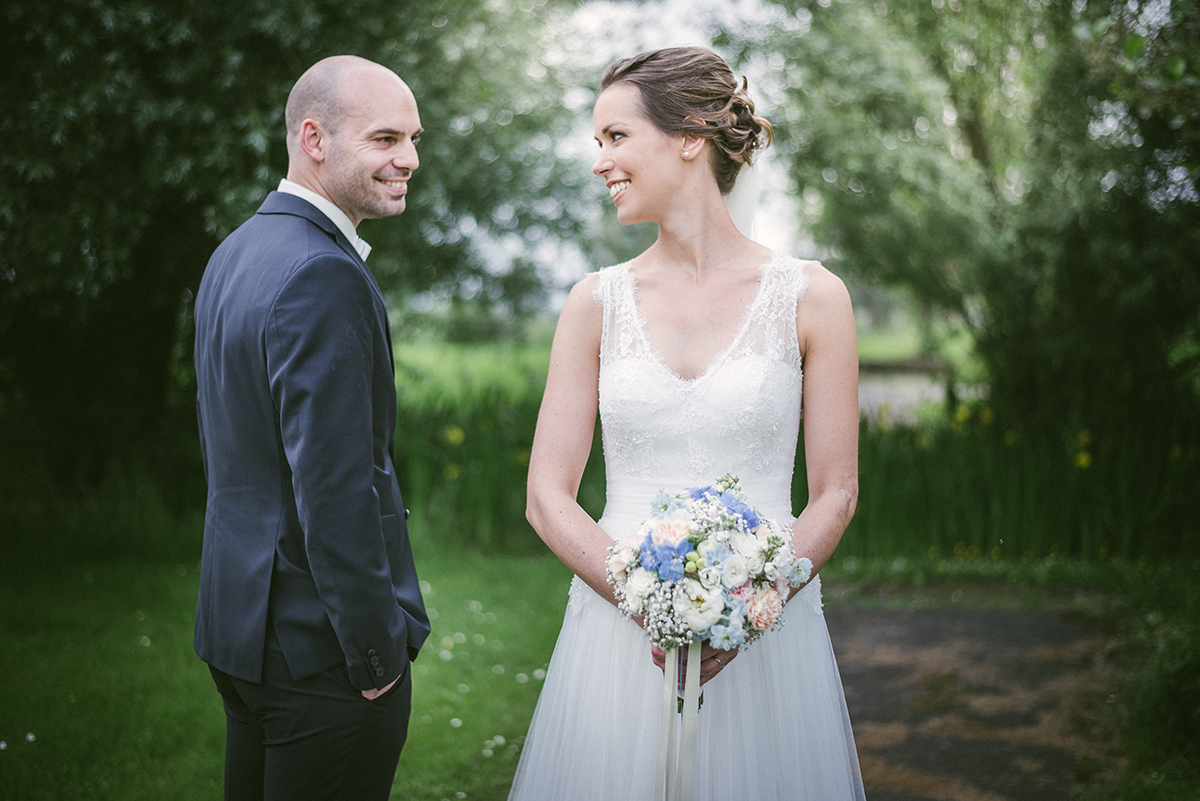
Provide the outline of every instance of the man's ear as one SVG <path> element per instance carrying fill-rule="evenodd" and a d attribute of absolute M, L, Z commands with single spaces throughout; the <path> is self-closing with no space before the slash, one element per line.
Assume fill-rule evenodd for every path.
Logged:
<path fill-rule="evenodd" d="M 312 160 L 319 163 L 325 160 L 327 153 L 327 141 L 328 133 L 318 121 L 308 118 L 301 123 L 298 139 L 299 146 Z"/>

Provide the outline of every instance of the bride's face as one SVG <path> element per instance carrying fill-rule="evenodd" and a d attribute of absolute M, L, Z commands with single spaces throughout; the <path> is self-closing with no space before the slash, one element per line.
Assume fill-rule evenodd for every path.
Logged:
<path fill-rule="evenodd" d="M 594 108 L 594 134 L 601 151 L 592 168 L 593 173 L 605 180 L 620 221 L 625 224 L 659 221 L 670 203 L 679 199 L 677 191 L 683 175 L 683 137 L 670 137 L 658 129 L 642 112 L 640 90 L 630 83 L 617 83 L 604 90 L 600 95 Z"/>

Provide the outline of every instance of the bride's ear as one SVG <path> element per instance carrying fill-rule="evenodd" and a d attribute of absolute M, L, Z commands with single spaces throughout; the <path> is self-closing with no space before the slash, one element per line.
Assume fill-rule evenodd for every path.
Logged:
<path fill-rule="evenodd" d="M 681 156 L 684 160 L 694 160 L 700 156 L 707 143 L 707 139 L 701 137 L 685 136 L 682 139 Z"/>
<path fill-rule="evenodd" d="M 699 157 L 706 146 L 708 140 L 704 137 L 692 135 L 684 135 L 682 138 L 681 157 L 685 160 L 693 160 Z M 704 121 L 695 117 L 689 117 L 684 121 L 701 125 L 704 125 Z"/>

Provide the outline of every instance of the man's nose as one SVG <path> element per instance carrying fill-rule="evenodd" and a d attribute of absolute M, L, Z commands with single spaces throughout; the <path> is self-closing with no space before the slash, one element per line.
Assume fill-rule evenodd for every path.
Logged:
<path fill-rule="evenodd" d="M 393 164 L 399 169 L 407 170 L 410 172 L 414 171 L 418 168 L 420 163 L 419 158 L 415 144 L 409 142 L 393 160 Z"/>

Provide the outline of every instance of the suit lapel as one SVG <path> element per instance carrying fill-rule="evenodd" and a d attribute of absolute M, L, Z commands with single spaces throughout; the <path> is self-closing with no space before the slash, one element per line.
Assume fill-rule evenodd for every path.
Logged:
<path fill-rule="evenodd" d="M 389 359 L 394 368 L 395 363 L 386 301 L 373 273 L 347 238 L 327 216 L 309 202 L 295 195 L 272 190 L 256 213 L 263 214 L 287 214 L 302 217 L 318 227 L 333 239 L 337 244 L 358 267 L 364 275 L 380 303 L 383 310 L 382 321 Z M 391 443 L 388 449 L 394 459 Z"/>
<path fill-rule="evenodd" d="M 380 302 L 386 306 L 382 292 L 372 272 L 353 245 L 335 224 L 322 212 L 306 200 L 297 196 L 284 192 L 272 191 L 260 207 L 257 213 L 264 214 L 288 214 L 301 217 L 311 222 L 331 237 L 334 241 L 360 269 L 364 274 Z"/>

